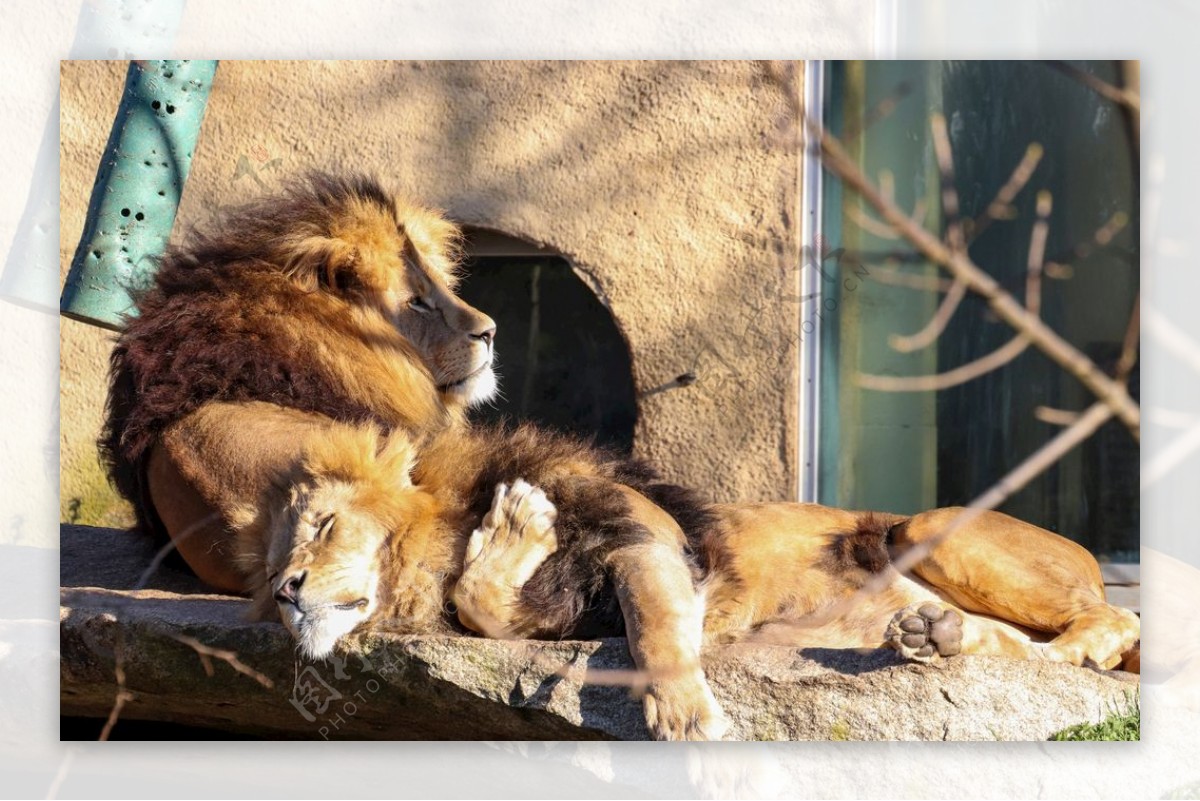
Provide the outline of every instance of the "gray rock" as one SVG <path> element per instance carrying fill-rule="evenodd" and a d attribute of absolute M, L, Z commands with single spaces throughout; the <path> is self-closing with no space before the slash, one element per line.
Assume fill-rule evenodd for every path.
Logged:
<path fill-rule="evenodd" d="M 382 739 L 645 739 L 641 707 L 626 685 L 604 683 L 633 668 L 624 639 L 589 642 L 492 641 L 465 637 L 365 637 L 343 658 L 312 664 L 301 661 L 282 625 L 245 622 L 245 600 L 204 593 L 192 578 L 167 570 L 139 590 L 138 580 L 150 558 L 150 545 L 132 535 L 111 530 L 64 526 L 61 577 L 61 710 L 64 715 L 107 717 L 117 692 L 114 667 L 119 652 L 130 698 L 121 717 L 165 721 L 275 738 Z M 715 694 L 731 719 L 733 738 L 764 740 L 1040 740 L 1071 724 L 1100 720 L 1138 686 L 1128 677 L 1050 663 L 963 656 L 932 666 L 906 664 L 891 652 L 806 649 L 761 645 L 736 645 L 707 650 L 704 664 Z M 245 674 L 212 652 L 201 654 L 186 639 L 235 656 Z"/>

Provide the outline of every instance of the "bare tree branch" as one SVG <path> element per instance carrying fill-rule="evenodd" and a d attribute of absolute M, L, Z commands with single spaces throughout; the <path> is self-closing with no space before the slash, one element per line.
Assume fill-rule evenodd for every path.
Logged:
<path fill-rule="evenodd" d="M 949 291 L 943 298 L 933 316 L 924 328 L 912 335 L 891 334 L 888 339 L 890 347 L 900 352 L 912 352 L 929 346 L 941 335 L 966 294 L 967 288 L 965 283 L 956 279 L 952 283 Z"/>
<path fill-rule="evenodd" d="M 1030 340 L 1023 335 L 1019 334 L 1006 344 L 984 356 L 946 372 L 934 375 L 903 377 L 859 373 L 855 376 L 857 383 L 864 388 L 881 391 L 937 391 L 962 384 L 986 374 L 1013 360 L 1029 346 Z M 1031 234 L 1029 254 L 1027 261 L 1026 307 L 1031 314 L 1039 315 L 1041 306 L 1041 282 L 1042 264 L 1048 233 L 1048 220 L 1052 205 L 1050 193 L 1043 192 L 1039 194 L 1037 206 L 1038 219 Z M 938 319 L 947 304 L 943 303 L 932 321 L 918 336 L 924 336 L 929 331 L 936 328 L 935 338 L 944 328 L 949 316 L 944 321 Z M 956 281 L 956 285 L 961 283 L 965 293 L 965 282 Z"/>
<path fill-rule="evenodd" d="M 114 672 L 117 684 L 117 690 L 113 705 L 99 736 L 98 741 L 107 741 L 126 703 L 134 699 L 134 695 L 126 689 L 126 680 L 124 668 L 124 641 L 123 632 L 118 628 L 115 644 L 115 657 Z"/>
<path fill-rule="evenodd" d="M 1030 341 L 1019 334 L 1002 346 L 982 357 L 942 373 L 918 376 L 893 376 L 859 373 L 853 378 L 860 387 L 870 390 L 888 392 L 907 392 L 940 391 L 972 381 L 1009 363 L 1028 348 Z"/>
<path fill-rule="evenodd" d="M 211 677 L 214 673 L 211 659 L 215 658 L 225 662 L 236 671 L 253 679 L 269 690 L 275 685 L 270 678 L 242 663 L 235 652 L 206 645 L 189 636 L 170 632 L 160 632 L 165 636 L 191 648 L 196 652 L 207 675 Z M 134 698 L 133 694 L 126 690 L 126 678 L 124 668 L 124 632 L 118 625 L 116 645 L 114 652 L 114 672 L 118 687 L 114 703 L 98 740 L 107 740 L 117 722 L 126 703 Z M 144 589 L 167 555 L 182 542 L 206 526 L 220 519 L 219 513 L 212 513 L 191 524 L 161 547 L 131 589 L 135 591 Z M 128 602 L 113 598 L 113 618 L 119 618 L 119 613 Z"/>
<path fill-rule="evenodd" d="M 895 229 L 885 223 L 879 221 L 856 206 L 851 204 L 846 206 L 844 210 L 847 217 L 865 231 L 879 238 L 891 240 L 896 240 L 900 238 Z M 917 199 L 910 217 L 918 224 L 922 224 L 927 212 L 926 205 L 923 199 Z"/>
<path fill-rule="evenodd" d="M 953 157 L 944 115 L 936 113 L 931 116 L 930 125 L 934 150 L 939 170 L 943 210 L 946 220 L 946 241 L 952 252 L 959 253 L 965 251 L 965 242 L 960 215 L 959 200 L 955 182 Z"/>
<path fill-rule="evenodd" d="M 1037 406 L 1034 411 L 1034 416 L 1037 420 L 1054 425 L 1071 425 L 1079 419 L 1079 413 L 1073 411 L 1058 409 L 1046 406 Z"/>
<path fill-rule="evenodd" d="M 967 254 L 953 252 L 939 239 L 923 228 L 914 224 L 895 204 L 889 203 L 865 177 L 837 140 L 825 131 L 818 122 L 807 118 L 806 124 L 820 143 L 825 165 L 851 188 L 860 193 L 884 220 L 896 227 L 902 235 L 931 261 L 941 266 L 986 300 L 995 313 L 1054 361 L 1074 376 L 1115 412 L 1137 440 L 1140 433 L 1140 410 L 1122 384 L 1105 375 L 1090 359 L 1017 302 L 988 274 L 971 261 Z"/>
<path fill-rule="evenodd" d="M 904 271 L 894 266 L 890 267 L 884 266 L 871 272 L 869 277 L 880 282 L 912 289 L 945 293 L 950 291 L 954 284 L 953 280 L 944 278 L 939 275 L 921 275 Z"/>
<path fill-rule="evenodd" d="M 1114 372 L 1114 378 L 1119 381 L 1127 383 L 1130 375 L 1138 359 L 1140 331 L 1140 291 L 1135 298 L 1133 307 L 1123 341 L 1122 350 L 1117 362 Z"/>
<path fill-rule="evenodd" d="M 673 677 L 687 671 L 686 666 L 678 666 L 667 670 L 660 669 L 654 670 L 637 669 L 633 670 L 586 668 L 582 679 L 584 685 L 609 686 L 627 686 L 635 696 L 640 696 L 649 686 L 651 682 Z M 519 639 L 489 613 L 480 607 L 468 606 L 469 617 L 482 631 L 476 632 L 487 639 L 502 640 Z M 533 657 L 530 664 L 547 671 L 552 675 L 567 677 L 571 671 L 573 660 L 565 665 L 557 665 L 539 650 Z"/>
<path fill-rule="evenodd" d="M 1145 320 L 1146 330 L 1159 344 L 1195 372 L 1200 373 L 1200 344 L 1191 338 L 1167 318 L 1152 308 Z"/>
<path fill-rule="evenodd" d="M 189 636 L 175 633 L 167 633 L 167 636 L 193 649 L 198 655 L 206 673 L 211 678 L 214 674 L 211 658 L 223 661 L 236 671 L 253 679 L 267 689 L 273 689 L 274 683 L 271 679 L 260 672 L 251 668 L 240 661 L 236 652 L 225 649 L 218 649 L 204 644 Z"/>
<path fill-rule="evenodd" d="M 1057 277 L 1070 277 L 1073 271 L 1070 262 L 1082 260 L 1097 250 L 1110 244 L 1115 236 L 1129 224 L 1129 217 L 1125 212 L 1120 211 L 1115 213 L 1103 224 L 1097 229 L 1089 240 L 1078 243 L 1068 251 L 1059 253 L 1047 261 L 1046 267 L 1047 273 Z"/>
<path fill-rule="evenodd" d="M 1011 219 L 1017 215 L 1012 203 L 1031 178 L 1044 153 L 1044 148 L 1037 142 L 1029 144 L 1022 158 L 1006 182 L 998 191 L 983 213 L 972 222 L 970 236 L 972 240 L 976 239 L 995 221 Z"/>

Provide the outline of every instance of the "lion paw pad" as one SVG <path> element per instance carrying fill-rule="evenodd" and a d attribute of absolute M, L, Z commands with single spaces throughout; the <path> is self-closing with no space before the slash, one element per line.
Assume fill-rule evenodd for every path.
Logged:
<path fill-rule="evenodd" d="M 920 662 L 931 662 L 937 659 L 958 655 L 962 651 L 963 617 L 957 610 L 929 602 L 911 605 L 900 610 L 889 623 L 886 634 L 886 643 L 907 659 Z"/>
<path fill-rule="evenodd" d="M 496 487 L 492 505 L 479 528 L 474 531 L 470 539 L 465 561 L 470 564 L 483 556 L 511 562 L 527 554 L 536 554 L 538 562 L 556 550 L 557 540 L 554 529 L 558 510 L 541 489 L 518 478 L 511 486 L 502 483 Z"/>

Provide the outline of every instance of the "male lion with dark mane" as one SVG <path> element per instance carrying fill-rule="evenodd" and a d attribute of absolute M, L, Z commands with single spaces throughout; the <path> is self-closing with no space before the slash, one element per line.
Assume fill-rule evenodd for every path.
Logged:
<path fill-rule="evenodd" d="M 507 430 L 468 426 L 462 410 L 492 393 L 492 321 L 454 296 L 456 229 L 439 216 L 393 199 L 368 180 L 318 177 L 232 215 L 215 238 L 200 237 L 170 254 L 115 349 L 104 448 L 118 487 L 134 504 L 144 527 L 166 531 L 201 578 L 224 589 L 256 593 L 259 612 L 279 615 L 310 654 L 325 655 L 343 635 L 368 628 L 424 631 L 447 628 L 542 637 L 628 636 L 635 662 L 651 676 L 645 710 L 652 735 L 670 739 L 720 737 L 726 724 L 699 667 L 700 643 L 735 638 L 765 625 L 818 615 L 853 595 L 869 577 L 883 575 L 886 589 L 814 626 L 788 628 L 790 644 L 833 647 L 892 646 L 911 659 L 927 661 L 965 653 L 994 653 L 1114 667 L 1138 640 L 1137 616 L 1105 603 L 1100 571 L 1090 553 L 1060 536 L 990 511 L 935 547 L 910 580 L 890 567 L 889 554 L 936 536 L 956 510 L 939 510 L 910 517 L 851 512 L 804 504 L 707 505 L 686 489 L 662 484 L 647 466 L 532 427 Z M 445 597 L 458 602 L 457 619 L 443 612 Z"/>

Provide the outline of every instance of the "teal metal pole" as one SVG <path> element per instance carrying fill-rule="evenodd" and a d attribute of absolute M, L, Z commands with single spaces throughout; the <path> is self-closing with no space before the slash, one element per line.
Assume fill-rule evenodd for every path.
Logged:
<path fill-rule="evenodd" d="M 97 175 L 81 240 L 75 253 L 59 306 L 64 316 L 112 329 L 120 329 L 126 316 L 134 314 L 132 294 L 149 285 L 168 241 L 190 166 L 217 64 L 210 60 L 133 61 L 130 65 L 122 98 Z"/>

